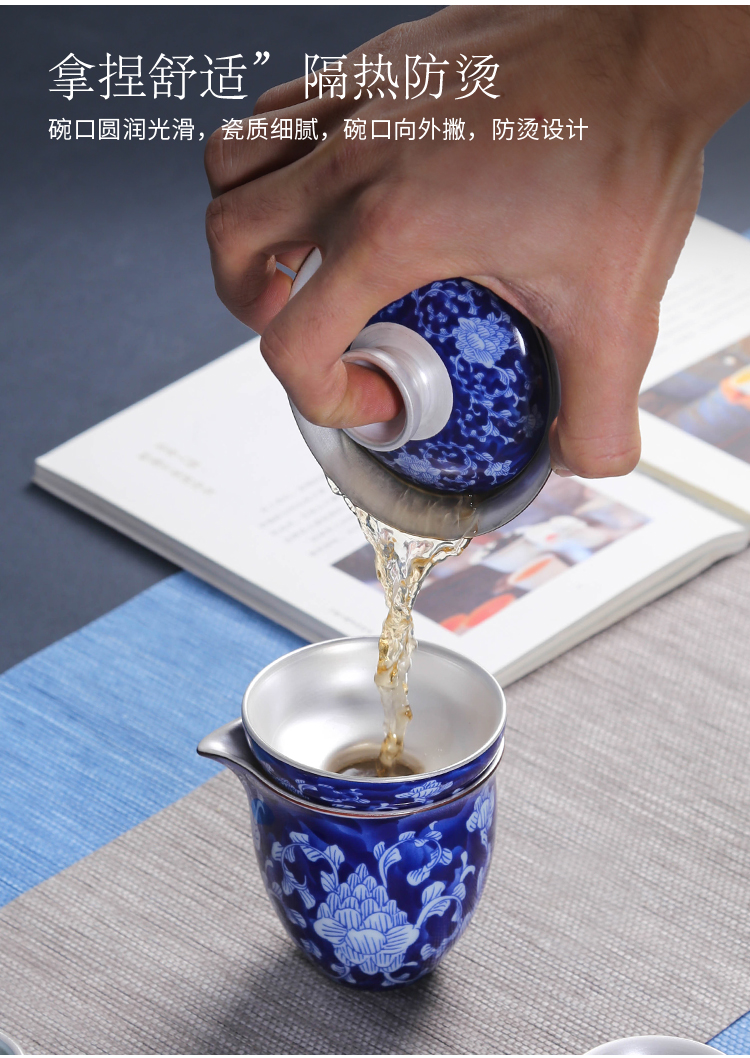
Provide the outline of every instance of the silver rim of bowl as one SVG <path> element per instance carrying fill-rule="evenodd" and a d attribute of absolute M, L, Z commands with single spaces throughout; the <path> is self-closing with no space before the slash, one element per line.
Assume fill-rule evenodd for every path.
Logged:
<path fill-rule="evenodd" d="M 359 636 L 355 637 L 342 637 L 306 645 L 279 658 L 262 669 L 253 679 L 243 695 L 241 717 L 243 728 L 248 739 L 253 741 L 272 758 L 308 774 L 324 778 L 345 779 L 347 784 L 355 787 L 374 783 L 386 785 L 408 783 L 413 780 L 415 785 L 434 779 L 438 779 L 470 763 L 492 748 L 496 742 L 499 746 L 504 740 L 507 715 L 505 695 L 497 680 L 478 664 L 465 656 L 437 644 L 426 642 L 422 644 L 423 648 L 456 658 L 491 682 L 498 689 L 502 710 L 501 721 L 491 737 L 474 753 L 441 769 L 410 775 L 379 778 L 347 776 L 305 765 L 272 748 L 252 730 L 247 715 L 247 703 L 256 685 L 278 668 L 283 667 L 290 657 L 297 656 L 305 652 L 313 652 L 331 644 L 370 640 L 377 643 L 378 636 Z"/>
<path fill-rule="evenodd" d="M 468 797 L 489 779 L 493 777 L 503 755 L 505 743 L 504 736 L 500 742 L 497 752 L 490 763 L 471 784 L 451 796 L 423 805 L 414 805 L 392 810 L 367 812 L 329 807 L 297 797 L 278 785 L 261 769 L 259 762 L 250 765 L 246 758 L 226 753 L 213 753 L 208 745 L 202 749 L 203 743 L 197 748 L 200 755 L 214 759 L 221 763 L 229 761 L 251 774 L 258 784 L 268 789 L 279 798 L 307 811 L 327 816 L 342 817 L 365 820 L 382 819 L 396 819 L 408 817 L 427 812 L 433 812 L 462 798 Z M 246 743 L 245 749 L 247 753 L 252 753 L 241 720 L 236 720 L 213 733 L 219 736 L 236 727 Z M 212 736 L 208 736 L 205 742 Z"/>
<path fill-rule="evenodd" d="M 0 1054 L 22 1055 L 24 1053 L 16 1041 L 0 1030 Z"/>

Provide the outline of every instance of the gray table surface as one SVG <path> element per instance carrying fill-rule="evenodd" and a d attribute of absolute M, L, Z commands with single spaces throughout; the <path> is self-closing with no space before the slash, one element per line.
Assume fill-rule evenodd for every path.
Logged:
<path fill-rule="evenodd" d="M 104 62 L 104 53 L 150 55 L 154 49 L 203 56 L 269 49 L 272 59 L 253 73 L 247 86 L 251 96 L 301 72 L 304 53 L 339 54 L 393 24 L 437 10 L 428 6 L 368 7 L 1 7 L 0 36 L 8 45 L 0 74 L 4 104 L 0 112 L 0 261 L 0 671 L 105 612 L 174 570 L 168 563 L 28 484 L 35 457 L 242 342 L 249 332 L 222 307 L 214 292 L 203 231 L 203 216 L 208 194 L 202 169 L 202 144 L 52 143 L 47 136 L 50 116 L 128 116 L 134 109 L 121 101 L 77 98 L 70 105 L 50 93 L 48 70 L 71 50 L 88 62 Z M 739 231 L 750 228 L 750 107 L 745 107 L 719 132 L 708 147 L 701 213 Z M 212 131 L 227 115 L 227 103 L 201 101 L 191 111 L 197 126 Z M 138 113 L 149 117 L 186 113 L 162 103 L 155 109 L 140 101 Z"/>
<path fill-rule="evenodd" d="M 748 838 L 750 717 L 746 673 L 750 554 L 746 549 L 508 688 L 507 747 L 497 774 L 495 854 L 481 902 L 468 930 L 434 973 L 405 989 L 364 993 L 325 979 L 291 944 L 263 887 L 253 848 L 247 801 L 237 780 L 225 772 L 0 908 L 0 1023 L 30 1053 L 200 1054 L 579 1054 L 607 1040 L 649 1033 L 708 1041 L 750 1007 L 748 980 L 750 842 Z M 194 624 L 179 650 L 201 652 L 201 630 Z M 50 702 L 65 702 L 70 687 L 47 685 Z"/>

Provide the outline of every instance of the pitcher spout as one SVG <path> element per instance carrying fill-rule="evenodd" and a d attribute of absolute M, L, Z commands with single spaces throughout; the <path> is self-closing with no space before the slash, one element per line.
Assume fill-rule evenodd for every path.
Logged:
<path fill-rule="evenodd" d="M 246 780 L 255 774 L 251 754 L 240 718 L 224 725 L 203 738 L 197 748 L 197 753 L 202 756 L 216 761 L 232 770 L 241 780 Z"/>

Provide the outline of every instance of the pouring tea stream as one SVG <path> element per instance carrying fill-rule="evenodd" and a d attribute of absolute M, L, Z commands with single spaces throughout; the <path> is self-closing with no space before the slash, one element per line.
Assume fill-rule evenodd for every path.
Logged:
<path fill-rule="evenodd" d="M 304 438 L 335 491 L 341 494 L 357 517 L 366 538 L 374 548 L 377 576 L 385 591 L 388 610 L 381 633 L 376 682 L 382 698 L 386 733 L 377 759 L 356 762 L 360 773 L 390 775 L 403 751 L 405 728 L 411 718 L 407 682 L 414 645 L 412 609 L 420 588 L 434 563 L 461 553 L 475 535 L 494 530 L 518 515 L 539 493 L 551 471 L 548 434 L 559 408 L 559 384 L 554 357 L 545 338 L 526 318 L 490 290 L 461 278 L 437 281 L 412 292 L 378 312 L 353 341 L 343 360 L 386 374 L 401 395 L 402 409 L 393 420 L 341 430 L 314 426 L 292 407 Z M 323 261 L 317 248 L 305 259 L 292 287 L 292 297 L 308 281 Z"/>

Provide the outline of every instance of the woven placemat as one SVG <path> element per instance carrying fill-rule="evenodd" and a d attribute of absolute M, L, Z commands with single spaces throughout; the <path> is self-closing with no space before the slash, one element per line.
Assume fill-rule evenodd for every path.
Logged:
<path fill-rule="evenodd" d="M 0 766 L 0 906 L 103 845 L 200 785 L 220 768 L 196 757 L 195 746 L 207 731 L 236 717 L 248 681 L 270 661 L 304 644 L 300 638 L 188 574 L 180 572 L 0 675 L 0 740 L 4 749 Z"/>
<path fill-rule="evenodd" d="M 708 1040 L 750 1007 L 748 876 L 750 705 L 747 684 L 747 630 L 750 626 L 750 552 L 734 557 L 510 688 L 507 753 L 499 771 L 497 853 L 482 903 L 466 936 L 433 976 L 407 989 L 380 994 L 357 993 L 327 981 L 293 949 L 267 900 L 253 856 L 244 794 L 230 774 L 219 776 L 59 874 L 17 898 L 0 911 L 0 1022 L 27 1050 L 64 1053 L 579 1053 L 607 1039 L 652 1032 Z"/>

